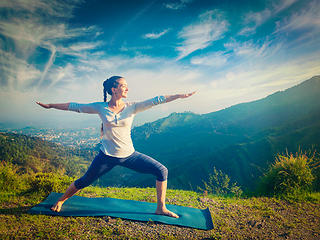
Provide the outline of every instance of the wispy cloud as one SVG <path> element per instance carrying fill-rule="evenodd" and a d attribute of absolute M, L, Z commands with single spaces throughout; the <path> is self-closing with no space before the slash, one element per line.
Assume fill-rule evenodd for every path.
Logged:
<path fill-rule="evenodd" d="M 250 59 L 255 58 L 259 58 L 263 57 L 267 54 L 269 54 L 272 52 L 271 46 L 270 48 L 271 42 L 267 41 L 265 41 L 261 44 L 259 44 L 255 43 L 251 40 L 244 42 L 238 42 L 234 40 L 224 44 L 224 46 L 230 51 L 239 56 L 244 56 L 250 58 Z"/>
<path fill-rule="evenodd" d="M 270 6 L 269 6 L 262 11 L 258 12 L 250 12 L 245 14 L 243 18 L 243 22 L 246 26 L 240 30 L 238 34 L 241 35 L 249 36 L 256 33 L 257 28 L 261 26 L 265 23 L 271 18 L 278 14 L 282 11 L 289 7 L 298 0 L 280 0 L 279 4 L 274 4 Z"/>
<path fill-rule="evenodd" d="M 74 89 L 75 84 L 74 83 L 76 76 L 77 69 L 75 69 L 75 66 L 71 64 L 67 64 L 66 66 L 62 67 L 56 67 L 52 69 L 51 70 L 49 76 L 48 74 L 48 79 L 50 79 L 50 83 L 47 87 L 47 89 L 50 89 L 58 84 L 59 86 L 56 87 L 61 88 L 63 89 L 65 85 L 69 84 L 73 84 L 72 85 Z M 88 70 L 86 69 L 87 71 L 85 72 L 88 72 Z M 84 72 L 86 71 L 81 71 Z"/>
<path fill-rule="evenodd" d="M 182 8 L 186 7 L 187 4 L 193 2 L 193 0 L 181 0 L 180 2 L 174 3 L 169 3 L 165 4 L 166 8 L 174 10 L 182 9 Z"/>
<path fill-rule="evenodd" d="M 46 18 L 49 20 L 51 16 L 60 17 L 71 17 L 74 9 L 77 4 L 83 2 L 83 0 L 69 0 L 71 1 L 57 0 L 48 1 L 42 0 L 2 0 L 0 3 L 0 8 L 7 11 L 7 16 L 12 17 L 17 17 L 23 15 L 23 17 L 31 17 Z"/>
<path fill-rule="evenodd" d="M 150 46 L 137 46 L 131 47 L 125 46 L 121 46 L 120 50 L 124 52 L 132 51 L 135 52 L 139 52 L 141 50 L 151 49 L 154 47 Z"/>
<path fill-rule="evenodd" d="M 304 58 L 293 60 L 284 63 L 266 64 L 260 60 L 245 63 L 232 68 L 225 71 L 223 76 L 214 79 L 209 86 L 211 86 L 202 91 L 203 95 L 210 96 L 210 102 L 213 103 L 212 107 L 219 106 L 217 110 L 224 107 L 228 107 L 237 103 L 251 101 L 260 99 L 280 90 L 284 90 L 312 77 L 319 74 L 319 60 L 310 59 L 309 57 Z"/>
<path fill-rule="evenodd" d="M 95 34 L 97 30 L 93 27 L 87 28 L 69 28 L 63 23 L 58 23 L 50 25 L 44 22 L 39 22 L 34 19 L 27 20 L 14 18 L 9 22 L 0 21 L 0 34 L 19 42 L 24 42 L 28 45 L 28 44 L 32 44 L 46 48 L 51 49 L 50 44 L 57 42 L 62 40 L 75 38 L 83 36 L 90 34 Z M 26 48 L 27 46 L 18 45 L 22 48 Z"/>
<path fill-rule="evenodd" d="M 170 31 L 172 29 L 168 28 L 170 29 L 166 29 L 159 33 L 156 33 L 152 32 L 154 33 L 149 33 L 142 36 L 143 38 L 148 39 L 157 39 L 159 38 Z"/>
<path fill-rule="evenodd" d="M 314 1 L 307 5 L 306 7 L 295 13 L 291 16 L 284 19 L 285 20 L 279 21 L 277 22 L 277 26 L 275 32 L 285 32 L 301 30 L 301 29 L 306 30 L 316 29 L 317 32 L 320 32 L 320 4 L 318 1 Z"/>
<path fill-rule="evenodd" d="M 279 4 L 274 5 L 275 13 L 278 13 L 286 9 L 294 4 L 296 2 L 300 0 L 280 0 Z"/>
<path fill-rule="evenodd" d="M 223 17 L 223 13 L 216 11 L 218 10 L 212 10 L 214 11 L 209 11 L 199 16 L 198 22 L 185 27 L 180 31 L 179 36 L 180 38 L 184 39 L 180 46 L 175 49 L 180 52 L 177 60 L 181 59 L 187 56 L 193 52 L 200 49 L 204 49 L 212 44 L 212 42 L 220 39 L 224 37 L 224 33 L 226 32 L 229 25 L 228 21 Z"/>
<path fill-rule="evenodd" d="M 60 21 L 60 17 L 66 18 L 72 16 L 72 11 L 78 1 L 71 1 L 67 3 L 64 1 L 55 1 L 45 2 L 38 0 L 28 1 L 22 1 L 14 0 L 12 1 L 3 1 L 0 3 L 1 11 L 6 14 L 7 18 L 0 17 L 0 35 L 4 36 L 7 41 L 0 43 L 6 46 L 6 52 L 0 55 L 0 70 L 3 74 L 3 79 L 0 84 L 9 86 L 18 90 L 23 86 L 23 91 L 32 91 L 36 88 L 42 89 L 42 85 L 45 87 L 52 86 L 61 80 L 61 76 L 57 78 L 50 76 L 55 70 L 55 60 L 57 56 L 68 55 L 77 57 L 86 58 L 86 52 L 101 46 L 103 43 L 94 40 L 97 35 L 100 31 L 95 26 L 84 28 L 72 28 Z M 40 65 L 44 65 L 44 69 L 40 71 L 37 67 L 37 62 L 28 63 L 31 55 L 33 60 L 45 53 L 48 57 L 45 60 L 42 56 Z M 91 36 L 91 42 L 81 41 L 82 38 Z M 66 40 L 72 40 L 76 43 L 67 43 Z"/>
<path fill-rule="evenodd" d="M 52 65 L 53 64 L 56 52 L 56 49 L 54 45 L 52 45 L 51 48 L 51 54 L 49 59 L 44 70 L 40 79 L 38 82 L 37 86 L 39 86 L 39 88 L 42 84 L 44 79 L 47 75 L 48 71 Z"/>
<path fill-rule="evenodd" d="M 257 28 L 263 24 L 271 15 L 273 13 L 268 9 L 263 10 L 265 11 L 255 13 L 253 12 L 248 13 L 244 18 L 244 22 L 246 26 L 239 32 L 239 35 L 243 35 L 248 36 L 255 33 Z"/>
<path fill-rule="evenodd" d="M 210 53 L 198 56 L 192 57 L 191 61 L 191 64 L 196 65 L 200 65 L 212 67 L 220 67 L 224 65 L 226 63 L 229 56 L 230 55 L 225 53 L 225 52 L 220 51 L 218 52 Z"/>
<path fill-rule="evenodd" d="M 77 57 L 81 59 L 86 59 L 88 56 L 88 54 L 91 55 L 90 51 L 91 51 L 100 47 L 104 45 L 105 43 L 101 41 L 94 41 L 94 40 L 90 42 L 82 41 L 71 44 L 57 44 L 56 51 L 61 55 L 67 55 Z M 77 36 L 79 37 L 83 36 L 81 35 Z M 87 35 L 90 35 L 88 32 Z M 74 39 L 76 38 L 71 38 Z"/>
<path fill-rule="evenodd" d="M 13 89 L 17 89 L 21 91 L 25 91 L 30 85 L 32 86 L 34 82 L 34 79 L 41 77 L 41 72 L 32 65 L 26 62 L 24 59 L 18 58 L 13 53 L 7 52 L 0 50 L 0 63 L 2 75 L 0 83 L 1 87 L 4 91 L 8 91 Z M 5 76 L 9 76 L 6 79 Z"/>

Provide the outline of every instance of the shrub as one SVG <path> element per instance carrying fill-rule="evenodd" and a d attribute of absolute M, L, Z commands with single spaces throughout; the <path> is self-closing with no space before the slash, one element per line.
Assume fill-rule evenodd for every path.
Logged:
<path fill-rule="evenodd" d="M 270 165 L 269 171 L 265 173 L 258 185 L 259 192 L 263 195 L 282 195 L 295 194 L 311 190 L 313 182 L 315 178 L 312 172 L 315 168 L 316 159 L 314 157 L 315 155 L 310 156 L 306 153 L 302 153 L 301 151 L 298 151 L 295 156 L 292 154 L 281 155 L 279 154 L 276 158 L 275 163 Z"/>
<path fill-rule="evenodd" d="M 229 176 L 224 173 L 221 170 L 217 171 L 214 167 L 214 171 L 213 174 L 209 174 L 209 181 L 208 183 L 204 181 L 203 180 L 204 185 L 204 189 L 197 187 L 199 191 L 210 194 L 227 195 L 239 196 L 243 193 L 242 192 L 241 188 L 234 183 L 230 186 L 229 185 L 230 180 Z"/>
<path fill-rule="evenodd" d="M 29 182 L 31 188 L 30 191 L 35 191 L 48 193 L 53 192 L 51 191 L 58 192 L 65 191 L 67 188 L 74 180 L 73 178 L 66 176 L 59 176 L 58 174 L 50 173 L 38 173 L 30 177 Z"/>
<path fill-rule="evenodd" d="M 16 166 L 10 162 L 1 162 L 0 165 L 0 190 L 3 191 L 10 191 L 21 187 L 21 182 L 23 179 L 17 173 L 17 172 L 19 169 L 20 168 Z"/>

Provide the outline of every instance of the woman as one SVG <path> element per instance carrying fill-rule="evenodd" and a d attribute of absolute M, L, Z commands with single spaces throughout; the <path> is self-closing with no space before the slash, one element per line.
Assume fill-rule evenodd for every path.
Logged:
<path fill-rule="evenodd" d="M 192 96 L 195 92 L 188 94 L 180 94 L 163 96 L 159 96 L 145 101 L 137 102 L 125 102 L 121 99 L 126 98 L 129 90 L 127 83 L 124 78 L 117 76 L 113 76 L 103 82 L 104 90 L 104 102 L 96 102 L 88 104 L 69 103 L 55 104 L 45 104 L 38 102 L 36 103 L 47 109 L 52 108 L 63 110 L 69 110 L 81 113 L 98 114 L 102 121 L 102 138 L 100 152 L 94 159 L 84 176 L 72 183 L 66 191 L 61 197 L 53 206 L 51 210 L 58 212 L 60 211 L 63 203 L 69 198 L 75 194 L 81 189 L 91 184 L 101 176 L 108 172 L 116 165 L 120 165 L 139 172 L 152 174 L 157 177 L 156 183 L 157 199 L 157 208 L 155 214 L 168 216 L 178 218 L 178 215 L 166 209 L 165 203 L 167 184 L 167 176 L 168 172 L 166 167 L 150 157 L 135 151 L 133 145 L 131 137 L 131 129 L 133 118 L 137 113 L 145 110 L 162 103 L 170 102 L 179 98 L 186 98 Z M 111 95 L 111 100 L 107 102 L 107 94 Z"/>

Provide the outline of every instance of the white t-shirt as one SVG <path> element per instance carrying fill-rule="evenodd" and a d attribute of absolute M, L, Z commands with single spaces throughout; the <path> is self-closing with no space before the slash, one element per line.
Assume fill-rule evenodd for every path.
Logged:
<path fill-rule="evenodd" d="M 148 109 L 159 104 L 167 102 L 164 96 L 158 96 L 148 100 L 137 102 L 126 102 L 123 110 L 117 114 L 112 111 L 108 108 L 108 102 L 96 102 L 87 104 L 83 104 L 72 102 L 70 104 L 68 110 L 73 111 L 80 113 L 98 114 L 102 120 L 103 126 L 103 135 L 100 149 L 104 154 L 120 158 L 126 157 L 131 155 L 135 150 L 132 143 L 131 134 L 131 129 L 134 116 L 138 113 Z"/>

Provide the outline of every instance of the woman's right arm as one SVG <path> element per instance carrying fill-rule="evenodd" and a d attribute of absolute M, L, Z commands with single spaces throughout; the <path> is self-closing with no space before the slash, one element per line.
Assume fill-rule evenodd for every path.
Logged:
<path fill-rule="evenodd" d="M 67 110 L 76 112 L 80 113 L 84 113 L 95 114 L 99 112 L 100 107 L 99 102 L 97 103 L 81 104 L 73 102 L 67 103 L 44 104 L 39 102 L 35 102 L 39 105 L 44 108 L 48 109 L 52 108 L 62 110 Z"/>
<path fill-rule="evenodd" d="M 39 105 L 44 108 L 48 109 L 53 108 L 61 110 L 68 110 L 70 103 L 64 103 L 52 104 L 54 103 L 46 104 L 38 102 L 35 102 Z"/>

